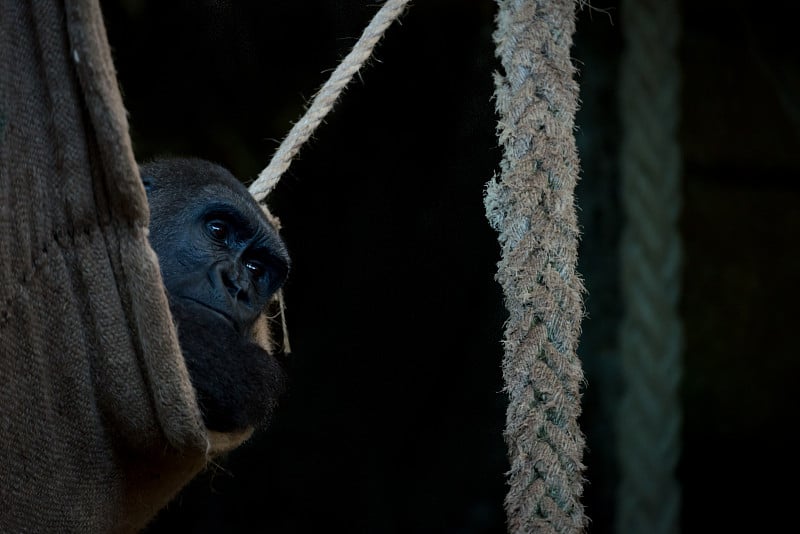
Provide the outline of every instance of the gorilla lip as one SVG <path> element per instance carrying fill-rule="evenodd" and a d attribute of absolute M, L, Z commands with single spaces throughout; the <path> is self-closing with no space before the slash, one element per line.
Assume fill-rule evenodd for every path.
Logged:
<path fill-rule="evenodd" d="M 230 315 L 206 304 L 196 299 L 189 297 L 180 297 L 184 300 L 192 302 L 201 306 L 213 312 L 217 315 L 224 319 L 232 325 L 236 325 Z"/>

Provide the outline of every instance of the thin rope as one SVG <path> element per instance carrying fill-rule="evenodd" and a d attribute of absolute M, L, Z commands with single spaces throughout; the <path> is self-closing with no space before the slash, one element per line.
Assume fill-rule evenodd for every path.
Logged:
<path fill-rule="evenodd" d="M 273 156 L 269 164 L 249 187 L 249 192 L 261 205 L 263 212 L 276 227 L 280 229 L 280 222 L 270 211 L 264 202 L 304 143 L 308 140 L 324 118 L 331 110 L 346 86 L 371 55 L 374 48 L 391 23 L 399 17 L 410 0 L 388 0 L 375 15 L 351 51 L 339 65 L 315 96 L 310 107 L 299 121 L 294 125 Z M 291 352 L 285 309 L 284 293 L 281 289 L 278 294 L 279 310 L 281 320 L 283 352 L 287 354 Z"/>
<path fill-rule="evenodd" d="M 508 401 L 505 436 L 510 463 L 508 478 L 509 489 L 505 502 L 510 534 L 582 532 L 587 522 L 580 499 L 583 492 L 583 452 L 585 441 L 578 425 L 583 372 L 576 352 L 583 313 L 583 284 L 576 270 L 579 231 L 574 203 L 574 189 L 578 179 L 579 164 L 574 136 L 574 119 L 578 104 L 578 88 L 570 55 L 575 23 L 576 0 L 498 0 L 497 26 L 494 37 L 504 73 L 495 75 L 495 100 L 499 117 L 498 134 L 503 150 L 500 177 L 488 181 L 484 200 L 488 221 L 499 234 L 502 255 L 496 277 L 503 289 L 509 317 L 505 326 L 503 372 Z"/>
<path fill-rule="evenodd" d="M 275 186 L 301 147 L 310 137 L 331 109 L 346 86 L 370 56 L 375 46 L 391 23 L 400 16 L 409 0 L 387 0 L 371 21 L 351 51 L 339 65 L 315 96 L 310 107 L 299 121 L 295 123 L 287 136 L 283 141 L 267 166 L 248 189 L 258 202 L 262 202 Z"/>
<path fill-rule="evenodd" d="M 282 335 L 282 350 L 284 354 L 290 354 L 292 351 L 289 337 L 288 326 L 286 319 L 285 304 L 285 299 L 283 290 L 281 289 L 278 293 L 279 311 L 281 319 Z"/>
<path fill-rule="evenodd" d="M 677 135 L 679 112 L 679 65 L 677 57 L 680 19 L 676 0 L 624 0 L 621 6 L 622 25 L 626 48 L 621 59 L 619 92 L 622 127 L 621 161 L 621 199 L 627 222 L 621 240 L 622 290 L 625 309 L 620 332 L 621 369 L 625 387 L 618 414 L 617 441 L 620 481 L 617 498 L 616 531 L 621 534 L 663 534 L 679 532 L 680 490 L 675 475 L 680 449 L 681 408 L 679 398 L 683 336 L 677 309 L 681 283 L 681 247 L 679 230 L 681 158 Z"/>

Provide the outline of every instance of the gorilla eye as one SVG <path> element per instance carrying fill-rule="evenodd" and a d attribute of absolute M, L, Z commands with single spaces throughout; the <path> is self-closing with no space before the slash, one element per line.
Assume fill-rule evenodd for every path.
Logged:
<path fill-rule="evenodd" d="M 223 222 L 218 220 L 214 220 L 207 223 L 206 227 L 208 232 L 210 236 L 216 240 L 221 241 L 225 241 L 229 234 L 229 229 L 227 224 Z"/>
<path fill-rule="evenodd" d="M 262 276 L 266 271 L 266 266 L 262 263 L 256 260 L 248 260 L 245 264 L 246 267 L 250 272 L 253 276 L 257 278 Z"/>

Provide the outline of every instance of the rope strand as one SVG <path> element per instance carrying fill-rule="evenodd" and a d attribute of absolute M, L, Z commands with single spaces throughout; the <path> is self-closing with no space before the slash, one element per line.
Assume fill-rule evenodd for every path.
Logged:
<path fill-rule="evenodd" d="M 339 96 L 355 74 L 370 56 L 375 46 L 391 23 L 399 17 L 409 0 L 387 0 L 374 17 L 350 52 L 334 71 L 331 76 L 315 96 L 310 107 L 299 121 L 294 125 L 273 156 L 269 164 L 249 187 L 250 193 L 261 203 L 275 186 L 301 147 L 310 137 L 332 108 Z"/>

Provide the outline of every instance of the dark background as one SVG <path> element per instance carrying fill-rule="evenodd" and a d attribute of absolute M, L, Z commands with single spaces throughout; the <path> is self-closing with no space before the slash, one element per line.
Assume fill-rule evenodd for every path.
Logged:
<path fill-rule="evenodd" d="M 506 404 L 500 372 L 504 311 L 501 291 L 493 278 L 500 251 L 481 204 L 484 185 L 499 169 L 492 73 L 500 69 L 491 36 L 497 6 L 490 0 L 417 0 L 389 31 L 374 55 L 282 179 L 269 203 L 280 220 L 295 265 L 286 289 L 291 344 L 291 387 L 273 424 L 197 478 L 153 523 L 147 532 L 255 532 L 504 533 L 506 451 L 502 436 Z M 794 490 L 784 488 L 796 482 L 795 382 L 800 367 L 791 329 L 797 319 L 800 218 L 800 55 L 794 41 L 800 8 L 793 2 L 699 1 L 683 2 L 681 140 L 684 162 L 682 232 L 684 255 L 681 309 L 686 335 L 682 397 L 684 420 L 679 479 L 682 486 L 682 528 L 687 532 L 774 528 L 791 515 Z M 165 154 L 200 156 L 226 165 L 247 184 L 254 179 L 340 59 L 349 51 L 379 5 L 361 1 L 103 0 L 102 5 L 138 160 Z M 608 1 L 580 11 L 573 55 L 580 72 L 581 106 L 576 123 L 583 178 L 576 192 L 582 235 L 579 269 L 585 280 L 587 312 L 579 351 L 587 377 L 581 423 L 587 438 L 585 504 L 592 532 L 611 532 L 618 480 L 613 413 L 621 392 L 617 340 L 620 315 L 618 241 L 623 222 L 617 193 L 619 141 L 617 71 L 622 43 L 618 2 Z"/>

